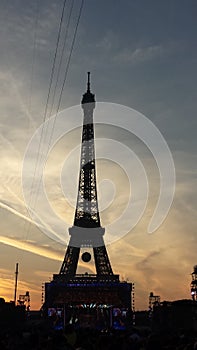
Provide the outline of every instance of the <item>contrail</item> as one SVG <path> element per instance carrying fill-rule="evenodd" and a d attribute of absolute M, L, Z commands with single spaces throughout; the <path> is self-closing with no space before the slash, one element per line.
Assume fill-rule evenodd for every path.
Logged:
<path fill-rule="evenodd" d="M 8 73 L 8 74 L 10 78 L 9 80 L 12 84 L 13 89 L 18 98 L 19 101 L 21 105 L 22 109 L 25 113 L 29 119 L 33 126 L 34 130 L 36 129 L 36 125 L 34 120 L 31 115 L 27 107 L 23 101 L 18 89 L 17 84 L 16 86 L 16 82 L 11 72 Z"/>
<path fill-rule="evenodd" d="M 12 150 L 13 151 L 19 155 L 21 159 L 21 156 L 19 152 L 16 148 L 15 146 L 14 148 L 14 146 L 6 137 L 2 135 L 2 134 L 1 132 L 0 136 L 5 143 L 6 141 L 7 146 L 8 144 L 9 146 Z"/>
<path fill-rule="evenodd" d="M 35 246 L 34 244 L 28 242 L 22 241 L 17 240 L 19 239 L 9 238 L 5 236 L 0 236 L 0 242 L 7 245 L 23 250 L 39 255 L 43 257 L 47 257 L 47 258 L 60 261 L 62 260 L 62 256 L 60 253 L 54 252 L 46 248 L 42 247 Z"/>
<path fill-rule="evenodd" d="M 44 222 L 43 221 L 37 214 L 37 213 L 35 214 L 39 219 L 41 221 L 42 225 L 36 222 L 29 217 L 24 215 L 8 205 L 2 202 L 0 202 L 0 207 L 8 211 L 24 220 L 34 225 L 39 227 L 40 229 L 45 228 L 46 230 L 46 228 L 52 233 L 56 236 L 56 234 L 51 228 L 51 227 Z"/>
<path fill-rule="evenodd" d="M 24 215 L 13 208 L 2 202 L 0 202 L 0 207 L 6 210 L 19 217 L 33 224 L 35 224 L 35 222 L 30 218 Z"/>
<path fill-rule="evenodd" d="M 4 236 L 0 236 L 0 242 L 7 245 L 14 247 L 18 249 L 24 250 L 34 254 L 38 255 L 42 257 L 46 257 L 46 258 L 58 261 L 62 261 L 63 259 L 63 255 L 62 253 L 53 251 L 49 249 L 43 247 L 39 247 L 31 243 L 17 240 L 13 238 L 9 238 Z M 83 267 L 83 266 L 87 268 L 86 264 L 81 262 L 80 261 L 79 266 Z M 90 266 L 89 269 L 93 272 L 94 272 L 93 267 Z"/>
<path fill-rule="evenodd" d="M 8 192 L 16 199 L 18 199 L 16 200 L 24 206 L 25 206 L 25 204 L 23 200 L 14 192 L 11 190 L 11 188 L 4 184 L 3 186 L 7 191 Z"/>

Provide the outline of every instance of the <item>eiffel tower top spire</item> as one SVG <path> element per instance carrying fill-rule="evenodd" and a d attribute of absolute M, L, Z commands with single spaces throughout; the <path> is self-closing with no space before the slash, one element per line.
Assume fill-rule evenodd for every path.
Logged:
<path fill-rule="evenodd" d="M 87 90 L 85 94 L 83 94 L 82 101 L 81 100 L 82 107 L 83 109 L 83 104 L 92 103 L 94 104 L 93 107 L 94 108 L 95 106 L 95 95 L 91 93 L 90 86 L 90 72 L 87 72 Z"/>
<path fill-rule="evenodd" d="M 90 92 L 90 72 L 87 72 L 88 76 L 87 87 L 87 92 Z"/>

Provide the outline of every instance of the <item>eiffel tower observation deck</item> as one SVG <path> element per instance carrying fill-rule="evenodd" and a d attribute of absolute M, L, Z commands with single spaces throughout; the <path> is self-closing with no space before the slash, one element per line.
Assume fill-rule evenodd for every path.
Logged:
<path fill-rule="evenodd" d="M 59 308 L 63 307 L 64 311 L 73 309 L 78 310 L 84 305 L 94 305 L 95 309 L 104 307 L 109 309 L 111 313 L 113 308 L 117 307 L 124 308 L 130 311 L 131 307 L 131 299 L 132 283 L 119 282 L 119 275 L 114 274 L 110 262 L 104 240 L 105 229 L 101 225 L 98 202 L 97 190 L 96 171 L 93 113 L 96 105 L 95 96 L 90 89 L 90 74 L 88 71 L 87 90 L 83 95 L 81 103 L 83 114 L 83 124 L 81 150 L 78 191 L 76 206 L 73 225 L 69 230 L 70 238 L 62 265 L 58 274 L 53 274 L 53 280 L 49 283 L 45 283 L 45 308 Z M 77 274 L 77 269 L 80 257 L 87 268 L 90 261 L 95 265 L 96 274 Z M 112 320 L 112 316 L 107 315 L 109 319 Z M 83 249 L 88 250 L 81 254 Z"/>

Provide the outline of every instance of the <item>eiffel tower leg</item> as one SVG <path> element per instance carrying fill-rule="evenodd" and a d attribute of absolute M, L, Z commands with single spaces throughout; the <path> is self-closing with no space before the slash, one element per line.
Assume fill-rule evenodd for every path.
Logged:
<path fill-rule="evenodd" d="M 108 256 L 106 248 L 103 242 L 103 246 L 95 247 L 93 248 L 96 271 L 98 276 L 105 275 L 113 275 L 113 273 L 110 262 Z"/>
<path fill-rule="evenodd" d="M 68 245 L 64 260 L 61 267 L 59 274 L 61 275 L 63 274 L 67 276 L 68 277 L 74 277 L 76 273 L 78 261 L 79 257 L 80 249 L 79 247 L 75 247 Z"/>

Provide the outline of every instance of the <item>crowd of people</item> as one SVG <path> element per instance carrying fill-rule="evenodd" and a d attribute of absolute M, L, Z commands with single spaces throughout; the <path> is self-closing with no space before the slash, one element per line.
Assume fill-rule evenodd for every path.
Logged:
<path fill-rule="evenodd" d="M 86 328 L 84 329 L 74 329 L 70 324 L 61 330 L 55 330 L 42 323 L 21 329 L 7 329 L 1 330 L 0 339 L 0 350 L 21 350 L 25 349 L 32 350 L 110 350 L 190 350 L 197 350 L 197 335 L 194 331 L 190 331 L 166 332 L 159 331 L 161 332 L 154 333 L 149 329 L 132 328 L 132 329 L 123 331 L 113 330 L 108 330 L 100 331 L 93 329 Z"/>

